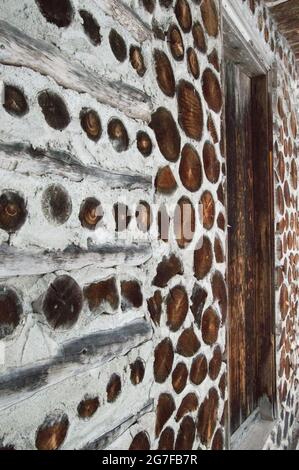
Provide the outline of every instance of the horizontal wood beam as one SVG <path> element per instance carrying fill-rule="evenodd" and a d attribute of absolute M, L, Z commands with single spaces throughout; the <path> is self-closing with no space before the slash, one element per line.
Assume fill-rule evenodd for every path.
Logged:
<path fill-rule="evenodd" d="M 70 153 L 49 148 L 45 149 L 34 149 L 30 144 L 18 142 L 12 143 L 5 143 L 0 140 L 0 168 L 8 171 L 12 171 L 24 175 L 45 176 L 50 175 L 60 176 L 76 182 L 81 182 L 84 177 L 86 182 L 101 183 L 101 189 L 107 188 L 114 189 L 120 188 L 125 189 L 150 189 L 152 186 L 152 180 L 151 176 L 145 176 L 138 174 L 117 172 L 103 169 L 96 166 L 86 166 Z"/>
<path fill-rule="evenodd" d="M 151 40 L 153 38 L 153 34 L 151 30 L 141 19 L 134 11 L 127 6 L 123 4 L 122 0 L 95 0 L 94 3 L 102 9 L 106 14 L 110 16 L 123 27 L 133 36 L 135 40 L 141 43 L 147 40 Z"/>
<path fill-rule="evenodd" d="M 21 249 L 6 245 L 0 245 L 0 279 L 25 275 L 41 275 L 59 270 L 69 271 L 81 269 L 85 267 L 96 265 L 103 268 L 107 268 L 121 265 L 136 266 L 143 264 L 151 258 L 152 254 L 152 249 L 150 243 L 143 242 L 138 244 L 107 244 L 97 245 L 88 239 L 88 247 L 85 249 L 72 245 L 61 251 L 45 251 L 29 249 Z"/>
<path fill-rule="evenodd" d="M 61 345 L 57 355 L 50 359 L 36 364 L 23 367 L 13 368 L 1 374 L 0 379 L 0 411 L 22 399 L 28 398 L 34 394 L 54 384 L 72 376 L 87 372 L 108 362 L 117 357 L 126 355 L 131 350 L 150 340 L 152 336 L 152 329 L 150 323 L 143 319 L 138 319 L 118 328 L 98 332 L 65 342 Z"/>
<path fill-rule="evenodd" d="M 89 442 L 84 446 L 82 450 L 102 450 L 107 448 L 111 444 L 126 431 L 143 416 L 148 413 L 152 412 L 154 409 L 154 400 L 149 400 L 146 404 L 138 413 L 134 414 L 130 414 L 127 419 L 123 420 L 118 426 L 114 427 L 103 434 L 93 441 Z"/>
<path fill-rule="evenodd" d="M 119 110 L 131 118 L 138 119 L 149 122 L 151 117 L 152 104 L 150 99 L 146 94 L 139 90 L 120 81 L 110 81 L 83 67 L 79 62 L 69 59 L 50 43 L 32 38 L 10 24 L 0 19 L 0 63 L 7 65 L 21 67 L 25 67 L 43 75 L 50 77 L 63 87 L 69 89 L 82 93 L 87 93 L 101 103 Z"/>

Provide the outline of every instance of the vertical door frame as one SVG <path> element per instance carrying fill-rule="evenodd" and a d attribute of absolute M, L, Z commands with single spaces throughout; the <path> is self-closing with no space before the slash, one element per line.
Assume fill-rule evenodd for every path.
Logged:
<path fill-rule="evenodd" d="M 273 407 L 272 412 L 275 417 L 277 408 L 276 385 L 275 340 L 275 287 L 274 283 L 275 267 L 274 261 L 275 247 L 275 236 L 274 229 L 275 225 L 274 208 L 274 187 L 273 164 L 273 121 L 272 96 L 275 91 L 276 73 L 275 54 L 269 51 L 269 47 L 265 43 L 263 38 L 260 34 L 250 12 L 246 10 L 240 0 L 222 0 L 221 4 L 222 42 L 222 78 L 223 90 L 226 90 L 225 81 L 225 58 L 237 64 L 244 73 L 251 77 L 262 77 L 267 80 L 268 94 L 268 104 L 267 102 L 268 116 L 267 143 L 268 147 L 267 156 L 270 160 L 269 165 L 269 171 L 273 174 L 268 176 L 271 184 L 268 194 L 272 194 L 269 217 L 271 221 L 270 226 L 271 250 L 272 256 L 271 263 L 272 279 L 270 280 L 272 288 L 271 299 L 273 324 L 271 326 L 272 355 L 270 360 L 273 367 L 272 372 L 272 389 Z M 230 408 L 228 414 L 228 419 L 226 425 L 226 446 L 229 450 L 231 446 Z M 227 345 L 229 341 L 230 319 L 228 314 L 227 333 Z M 224 134 L 226 136 L 225 118 L 223 120 Z M 250 416 L 245 424 L 250 426 L 251 418 Z M 228 362 L 227 366 L 229 375 L 230 366 L 228 353 Z M 254 78 L 254 83 L 258 84 L 260 79 Z M 230 400 L 228 396 L 228 408 L 230 405 Z M 225 156 L 226 154 L 226 137 L 225 140 Z M 225 105 L 225 95 L 224 97 L 224 107 Z M 229 388 L 229 378 L 227 382 Z"/>

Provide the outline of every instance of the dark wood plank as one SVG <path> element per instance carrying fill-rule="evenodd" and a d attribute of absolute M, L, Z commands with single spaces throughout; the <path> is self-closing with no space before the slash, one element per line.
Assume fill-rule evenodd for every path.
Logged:
<path fill-rule="evenodd" d="M 268 400 L 273 403 L 274 371 L 273 328 L 274 324 L 274 246 L 273 178 L 272 163 L 273 143 L 271 138 L 273 134 L 272 111 L 269 104 L 271 95 L 268 89 L 268 81 L 266 76 L 251 79 L 242 73 L 237 66 L 227 62 L 226 71 L 226 133 L 228 188 L 228 260 L 229 316 L 230 323 L 229 336 L 229 382 L 231 417 L 231 433 L 235 431 L 257 407 L 261 398 L 267 396 Z"/>
<path fill-rule="evenodd" d="M 255 215 L 256 237 L 255 241 L 256 263 L 256 279 L 257 287 L 256 294 L 258 331 L 257 340 L 257 353 L 259 368 L 257 372 L 257 392 L 260 399 L 264 394 L 273 402 L 274 352 L 274 294 L 275 290 L 274 283 L 274 212 L 273 203 L 274 199 L 273 182 L 273 160 L 272 123 L 267 76 L 253 78 L 252 83 L 252 91 L 253 101 L 252 116 L 259 116 L 259 120 L 253 118 L 253 131 L 254 135 L 253 148 Z"/>
<path fill-rule="evenodd" d="M 251 94 L 251 80 L 242 73 L 240 82 L 244 105 L 241 109 L 243 125 L 243 132 L 244 136 L 243 141 L 244 149 L 243 153 L 244 177 L 243 186 L 244 190 L 245 220 L 245 277 L 244 281 L 245 297 L 245 352 L 246 356 L 245 375 L 245 383 L 246 385 L 242 417 L 245 419 L 253 412 L 257 405 L 256 386 L 255 375 L 256 377 L 256 363 L 253 359 L 252 351 L 254 351 L 256 334 L 255 313 L 256 306 L 254 293 L 255 289 L 255 247 L 254 239 L 255 235 L 254 216 L 254 199 L 253 176 L 252 149 L 253 132 L 251 114 L 252 99 Z"/>
<path fill-rule="evenodd" d="M 240 426 L 244 396 L 245 385 L 244 381 L 245 377 L 245 294 L 244 286 L 245 270 L 245 246 L 244 242 L 245 226 L 245 202 L 242 193 L 236 189 L 243 186 L 244 177 L 241 157 L 244 153 L 242 134 L 242 124 L 240 120 L 241 94 L 239 83 L 240 72 L 234 65 L 228 64 L 226 71 L 226 118 L 227 138 L 228 208 L 228 224 L 229 228 L 228 243 L 229 258 L 228 263 L 229 297 L 229 308 L 230 326 L 229 337 L 230 359 L 230 385 L 231 425 L 232 432 Z"/>

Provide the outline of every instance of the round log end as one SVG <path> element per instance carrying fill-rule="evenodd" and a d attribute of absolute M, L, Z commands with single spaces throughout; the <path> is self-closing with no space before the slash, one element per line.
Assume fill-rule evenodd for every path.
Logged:
<path fill-rule="evenodd" d="M 80 120 L 82 128 L 89 138 L 90 139 L 96 142 L 99 140 L 102 134 L 102 128 L 100 119 L 96 111 L 95 111 L 91 109 L 83 108 L 80 114 Z"/>
<path fill-rule="evenodd" d="M 87 398 L 86 398 L 80 402 L 77 408 L 78 416 L 82 419 L 90 419 L 96 412 L 99 407 L 99 398 L 97 397 L 89 397 Z"/>
<path fill-rule="evenodd" d="M 100 27 L 97 21 L 89 11 L 80 9 L 79 13 L 83 21 L 83 28 L 86 35 L 94 46 L 97 46 L 101 44 L 102 37 L 101 36 L 100 31 Z"/>
<path fill-rule="evenodd" d="M 44 314 L 48 322 L 53 329 L 62 328 L 64 329 L 71 328 L 77 321 L 83 305 L 83 294 L 80 287 L 74 279 L 67 275 L 62 275 L 55 279 L 48 289 L 43 299 L 42 308 Z"/>
<path fill-rule="evenodd" d="M 127 48 L 126 44 L 124 40 L 118 32 L 114 29 L 113 28 L 110 32 L 109 37 L 109 41 L 111 49 L 114 55 L 118 61 L 122 63 L 126 60 L 127 56 Z"/>
<path fill-rule="evenodd" d="M 71 23 L 74 16 L 74 10 L 70 0 L 35 0 L 38 6 L 40 11 L 49 23 L 55 24 L 56 26 L 60 28 L 64 27 L 68 27 Z"/>
<path fill-rule="evenodd" d="M 56 450 L 60 448 L 65 440 L 69 426 L 69 421 L 67 415 L 59 412 L 57 412 L 48 416 L 43 423 L 38 429 L 36 434 L 35 445 L 38 450 Z"/>
<path fill-rule="evenodd" d="M 4 230 L 9 233 L 13 233 L 17 231 L 22 227 L 26 220 L 27 216 L 27 211 L 25 202 L 22 196 L 17 193 L 13 191 L 4 191 L 0 196 L 0 229 Z"/>
<path fill-rule="evenodd" d="M 42 196 L 42 209 L 45 217 L 50 223 L 58 226 L 66 223 L 71 215 L 72 211 L 72 202 L 70 197 L 68 193 L 62 185 L 58 184 L 54 184 L 47 187 Z"/>
<path fill-rule="evenodd" d="M 129 139 L 127 131 L 123 123 L 118 119 L 113 119 L 109 122 L 108 127 L 108 135 L 114 149 L 119 153 L 127 150 L 129 146 Z"/>
<path fill-rule="evenodd" d="M 79 217 L 82 227 L 86 228 L 90 230 L 95 230 L 103 217 L 103 210 L 100 202 L 96 198 L 90 197 L 85 200 L 82 204 L 80 210 Z"/>
<path fill-rule="evenodd" d="M 71 120 L 67 107 L 63 99 L 57 94 L 49 90 L 46 90 L 41 92 L 38 96 L 38 102 L 42 112 L 46 121 L 49 126 L 56 130 L 62 130 L 66 128 L 69 124 Z"/>
<path fill-rule="evenodd" d="M 116 401 L 119 396 L 121 392 L 122 387 L 121 383 L 121 379 L 119 375 L 114 373 L 110 378 L 106 388 L 107 398 L 108 403 L 111 403 Z"/>
<path fill-rule="evenodd" d="M 29 112 L 29 108 L 28 103 L 26 98 L 23 92 L 17 87 L 5 84 L 4 91 L 4 100 L 3 107 L 10 115 L 18 117 L 22 117 Z"/>
<path fill-rule="evenodd" d="M 15 291 L 9 287 L 3 286 L 5 285 L 0 285 L 0 339 L 1 339 L 13 333 L 13 332 L 20 322 L 23 311 L 22 305 L 21 301 Z"/>

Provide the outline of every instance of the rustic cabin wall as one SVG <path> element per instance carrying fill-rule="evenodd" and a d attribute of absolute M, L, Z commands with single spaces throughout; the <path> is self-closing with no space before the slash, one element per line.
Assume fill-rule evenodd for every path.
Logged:
<path fill-rule="evenodd" d="M 220 79 L 221 44 L 219 2 L 167 1 L 56 1 L 30 0 L 25 3 L 4 0 L 1 5 L 0 42 L 1 79 L 4 84 L 4 104 L 1 108 L 1 243 L 1 306 L 3 312 L 1 340 L 5 347 L 5 362 L 1 365 L 0 398 L 1 446 L 22 449 L 139 448 L 182 449 L 202 447 L 223 448 L 226 387 L 224 354 L 225 340 L 226 289 L 224 280 L 225 256 L 224 161 L 220 147 L 222 98 Z M 187 218 L 196 229 L 189 239 L 182 234 L 177 210 L 184 205 L 189 208 Z M 159 237 L 163 216 L 169 223 L 169 229 Z M 202 221 L 198 208 L 200 200 L 204 207 Z"/>
<path fill-rule="evenodd" d="M 299 259 L 298 248 L 299 225 L 298 220 L 298 130 L 297 126 L 298 100 L 298 73 L 296 69 L 295 56 L 284 37 L 279 33 L 275 24 L 263 2 L 244 2 L 252 13 L 252 26 L 269 46 L 269 50 L 275 53 L 275 60 L 272 71 L 273 82 L 270 88 L 272 93 L 273 125 L 273 139 L 274 147 L 269 156 L 270 161 L 273 157 L 275 199 L 274 203 L 275 219 L 275 313 L 275 329 L 277 404 L 276 423 L 270 436 L 265 446 L 266 449 L 286 449 L 294 445 L 294 433 L 296 433 L 299 406 L 298 399 L 298 263 Z"/>
<path fill-rule="evenodd" d="M 222 134 L 223 98 L 221 82 L 222 45 L 220 3 L 215 0 L 26 0 L 1 0 L 0 27 L 0 74 L 3 87 L 3 104 L 0 108 L 0 371 L 0 447 L 20 449 L 224 449 L 226 440 L 227 393 L 226 378 L 226 254 L 225 163 Z M 244 2 L 244 9 L 252 8 L 251 24 L 277 54 L 277 96 L 273 96 L 275 115 L 275 141 L 274 152 L 276 203 L 276 296 L 279 420 L 266 448 L 289 446 L 298 405 L 296 390 L 298 383 L 298 319 L 298 283 L 296 266 L 298 262 L 297 125 L 295 114 L 295 59 L 277 32 L 262 2 Z M 194 231 L 187 239 L 180 228 L 189 222 Z M 178 207 L 187 206 L 186 220 L 178 220 Z M 167 231 L 161 229 L 161 221 L 166 220 Z"/>

